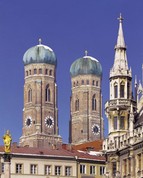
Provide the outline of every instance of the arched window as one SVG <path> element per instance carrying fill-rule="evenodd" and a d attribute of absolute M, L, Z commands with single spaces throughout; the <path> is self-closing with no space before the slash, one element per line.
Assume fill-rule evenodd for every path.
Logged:
<path fill-rule="evenodd" d="M 76 99 L 75 104 L 75 111 L 79 111 L 79 99 Z"/>
<path fill-rule="evenodd" d="M 120 97 L 124 98 L 124 90 L 125 86 L 123 82 L 121 82 L 120 87 Z"/>
<path fill-rule="evenodd" d="M 92 83 L 93 87 L 95 84 L 95 80 L 93 80 Z"/>
<path fill-rule="evenodd" d="M 51 100 L 51 94 L 50 90 L 49 85 L 46 86 L 45 95 L 45 101 L 50 102 Z"/>
<path fill-rule="evenodd" d="M 84 85 L 84 80 L 83 81 L 82 79 L 81 84 Z"/>
<path fill-rule="evenodd" d="M 40 67 L 39 72 L 39 74 L 42 74 L 42 69 Z"/>
<path fill-rule="evenodd" d="M 96 95 L 94 94 L 92 98 L 92 110 L 96 110 Z"/>
<path fill-rule="evenodd" d="M 48 69 L 45 69 L 45 75 L 48 75 Z"/>
<path fill-rule="evenodd" d="M 32 90 L 31 87 L 28 91 L 28 102 L 32 102 Z"/>
<path fill-rule="evenodd" d="M 28 71 L 26 71 L 26 76 L 28 76 Z"/>
<path fill-rule="evenodd" d="M 52 70 L 50 70 L 49 73 L 50 76 L 52 76 Z"/>
<path fill-rule="evenodd" d="M 34 74 L 37 74 L 37 70 L 38 69 L 34 68 Z"/>
<path fill-rule="evenodd" d="M 116 82 L 114 85 L 114 98 L 118 98 L 118 86 Z"/>

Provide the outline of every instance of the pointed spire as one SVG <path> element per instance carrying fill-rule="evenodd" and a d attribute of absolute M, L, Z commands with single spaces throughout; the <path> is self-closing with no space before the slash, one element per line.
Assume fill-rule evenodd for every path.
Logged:
<path fill-rule="evenodd" d="M 127 58 L 126 51 L 126 47 L 124 39 L 122 24 L 123 19 L 121 13 L 118 19 L 119 21 L 119 28 L 118 32 L 117 43 L 115 47 L 115 53 L 114 64 L 110 72 L 110 76 L 121 75 L 127 75 L 131 77 L 132 73 L 131 75 L 132 71 L 130 69 L 129 71 Z"/>
<path fill-rule="evenodd" d="M 120 12 L 120 17 L 118 18 L 119 22 L 119 27 L 118 34 L 117 43 L 115 47 L 116 48 L 126 48 L 124 38 L 123 32 L 122 23 L 123 19 L 121 14 Z"/>

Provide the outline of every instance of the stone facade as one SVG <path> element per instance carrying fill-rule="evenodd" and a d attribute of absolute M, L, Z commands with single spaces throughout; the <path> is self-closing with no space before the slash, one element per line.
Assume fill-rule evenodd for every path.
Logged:
<path fill-rule="evenodd" d="M 104 140 L 103 147 L 103 151 L 106 157 L 106 173 L 105 177 L 112 178 L 143 178 L 143 163 L 142 165 L 143 157 L 143 104 L 142 100 L 143 96 L 143 89 L 141 83 L 139 85 L 135 81 L 135 97 L 132 96 L 133 91 L 131 86 L 132 84 L 132 77 L 131 70 L 128 69 L 126 53 L 126 48 L 122 28 L 122 18 L 120 15 L 119 22 L 119 29 L 117 43 L 115 47 L 115 57 L 114 64 L 110 72 L 110 99 L 105 105 L 105 111 L 108 119 L 109 127 L 109 132 L 108 137 Z"/>

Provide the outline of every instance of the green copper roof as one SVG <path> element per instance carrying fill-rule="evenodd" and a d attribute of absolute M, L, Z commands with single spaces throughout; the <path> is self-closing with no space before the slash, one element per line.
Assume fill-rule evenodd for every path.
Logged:
<path fill-rule="evenodd" d="M 102 67 L 98 60 L 90 56 L 85 56 L 81 58 L 80 58 L 73 62 L 73 63 L 70 68 L 70 71 L 71 77 L 74 77 L 78 75 L 93 74 L 93 75 L 102 76 Z"/>
<path fill-rule="evenodd" d="M 23 57 L 24 66 L 25 65 L 27 65 L 33 63 L 45 63 L 55 65 L 57 64 L 57 62 L 55 54 L 52 49 L 47 46 L 40 44 L 38 45 L 37 45 L 28 49 L 25 53 Z"/>

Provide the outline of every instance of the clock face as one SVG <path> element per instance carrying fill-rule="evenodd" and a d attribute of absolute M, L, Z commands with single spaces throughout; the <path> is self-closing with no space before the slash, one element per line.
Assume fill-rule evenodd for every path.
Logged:
<path fill-rule="evenodd" d="M 47 116 L 45 119 L 45 123 L 48 128 L 52 128 L 54 124 L 54 120 L 51 116 Z"/>
<path fill-rule="evenodd" d="M 25 121 L 25 125 L 28 127 L 30 127 L 32 124 L 32 118 L 29 116 L 28 116 Z"/>
<path fill-rule="evenodd" d="M 92 126 L 92 131 L 94 135 L 98 135 L 100 133 L 100 129 L 99 125 L 95 124 Z"/>

